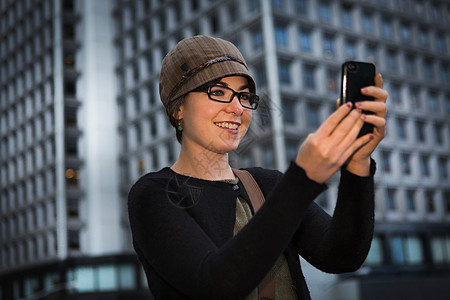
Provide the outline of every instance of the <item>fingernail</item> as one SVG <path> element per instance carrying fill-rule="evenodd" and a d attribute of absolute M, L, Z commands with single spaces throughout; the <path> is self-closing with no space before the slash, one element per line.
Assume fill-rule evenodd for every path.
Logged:
<path fill-rule="evenodd" d="M 368 91 L 368 88 L 364 88 L 361 90 L 365 93 L 369 92 Z"/>
<path fill-rule="evenodd" d="M 364 114 L 360 117 L 364 120 L 366 120 L 367 116 L 367 115 Z"/>
<path fill-rule="evenodd" d="M 373 140 L 374 139 L 374 135 L 371 134 L 369 137 L 370 140 Z"/>
<path fill-rule="evenodd" d="M 353 107 L 352 106 L 352 103 L 351 102 L 347 102 L 346 106 L 349 108 Z"/>
<path fill-rule="evenodd" d="M 356 106 L 361 106 L 363 104 L 360 102 L 356 102 L 356 104 L 355 102 Z"/>
<path fill-rule="evenodd" d="M 359 113 L 363 112 L 360 110 L 362 109 L 357 108 L 356 111 Z"/>

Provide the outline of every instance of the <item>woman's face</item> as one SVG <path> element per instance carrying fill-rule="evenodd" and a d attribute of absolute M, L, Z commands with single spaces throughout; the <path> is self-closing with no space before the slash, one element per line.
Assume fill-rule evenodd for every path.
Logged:
<path fill-rule="evenodd" d="M 236 95 L 230 103 L 223 103 L 210 100 L 207 93 L 203 92 L 190 92 L 185 96 L 185 100 L 180 109 L 178 119 L 182 118 L 183 133 L 182 142 L 184 146 L 204 148 L 220 154 L 231 152 L 237 148 L 241 140 L 245 135 L 252 118 L 252 111 L 241 106 Z M 246 78 L 242 76 L 223 77 L 217 85 L 223 85 L 232 89 L 237 92 L 249 92 L 248 82 Z"/>

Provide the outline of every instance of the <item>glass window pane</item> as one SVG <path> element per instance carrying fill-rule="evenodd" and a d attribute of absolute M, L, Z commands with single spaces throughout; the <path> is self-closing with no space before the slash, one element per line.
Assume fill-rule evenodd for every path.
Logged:
<path fill-rule="evenodd" d="M 372 265 L 381 265 L 383 262 L 384 257 L 383 253 L 382 240 L 378 237 L 374 237 L 372 241 L 371 247 L 368 255 L 366 261 L 367 264 Z"/>
<path fill-rule="evenodd" d="M 421 240 L 417 237 L 408 237 L 406 240 L 406 246 L 408 257 L 408 263 L 411 264 L 419 264 L 423 262 L 423 252 Z"/>
<path fill-rule="evenodd" d="M 443 243 L 444 241 L 440 238 L 433 238 L 431 241 L 432 258 L 435 263 L 440 263 L 444 262 L 445 257 L 444 256 L 444 248 L 445 244 Z"/>
<path fill-rule="evenodd" d="M 117 273 L 115 267 L 111 265 L 106 265 L 108 266 L 102 266 L 98 268 L 98 287 L 100 291 L 114 290 L 117 289 L 118 278 Z"/>
<path fill-rule="evenodd" d="M 92 267 L 86 266 L 88 267 L 80 267 L 75 270 L 75 274 L 74 283 L 75 287 L 78 292 L 87 292 L 94 291 L 95 289 L 95 284 L 94 271 L 93 267 Z"/>
<path fill-rule="evenodd" d="M 395 237 L 390 240 L 391 247 L 391 252 L 392 260 L 394 264 L 404 264 L 405 262 L 404 247 L 403 242 L 401 237 Z"/>
<path fill-rule="evenodd" d="M 137 281 L 135 269 L 134 269 L 133 265 L 123 265 L 119 267 L 119 285 L 120 289 L 135 289 Z"/>

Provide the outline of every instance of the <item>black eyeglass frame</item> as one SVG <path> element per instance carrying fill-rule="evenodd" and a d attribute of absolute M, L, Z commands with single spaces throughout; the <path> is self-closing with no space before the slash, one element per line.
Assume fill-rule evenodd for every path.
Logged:
<path fill-rule="evenodd" d="M 210 85 L 202 86 L 194 90 L 194 92 L 203 92 L 207 93 L 209 99 L 217 102 L 224 103 L 231 103 L 233 100 L 236 95 L 238 99 L 238 100 L 242 107 L 252 110 L 256 110 L 259 104 L 259 99 L 260 99 L 258 95 L 250 92 L 237 92 L 230 88 L 223 85 L 218 85 L 212 84 L 214 85 Z M 229 90 L 233 93 L 232 94 L 229 100 L 227 101 L 215 99 L 211 96 L 211 89 L 214 87 L 224 88 Z M 256 105 L 255 107 L 243 105 L 241 99 L 242 95 L 247 95 L 251 97 L 255 97 L 256 101 L 255 100 Z"/>

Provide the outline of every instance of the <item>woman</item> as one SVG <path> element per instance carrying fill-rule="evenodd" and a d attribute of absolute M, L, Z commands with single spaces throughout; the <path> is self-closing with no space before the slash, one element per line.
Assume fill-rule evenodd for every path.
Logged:
<path fill-rule="evenodd" d="M 164 58 L 160 76 L 160 95 L 181 146 L 180 156 L 174 165 L 144 176 L 132 187 L 129 196 L 129 214 L 134 246 L 146 273 L 150 289 L 156 299 L 258 299 L 258 285 L 268 273 L 273 275 L 276 299 L 311 299 L 301 271 L 298 254 L 322 271 L 336 273 L 356 271 L 364 261 L 369 249 L 373 232 L 374 197 L 373 176 L 376 167 L 369 157 L 384 136 L 387 93 L 382 88 L 382 80 L 379 74 L 375 78 L 376 85 L 364 88 L 361 93 L 374 97 L 375 101 L 356 103 L 356 110 L 349 105 L 342 105 L 327 119 L 316 132 L 309 135 L 300 148 L 296 157 L 284 174 L 277 171 L 258 168 L 248 169 L 265 196 L 266 202 L 256 214 L 243 185 L 229 165 L 228 153 L 236 149 L 247 130 L 252 118 L 252 110 L 257 108 L 259 98 L 255 94 L 255 84 L 238 49 L 226 40 L 204 36 L 197 36 L 180 41 Z M 337 203 L 332 218 L 312 201 L 326 189 L 324 182 L 340 169 L 341 175 Z M 373 134 L 356 138 L 364 122 L 375 125 Z M 361 110 L 372 111 L 374 115 L 363 115 Z"/>

